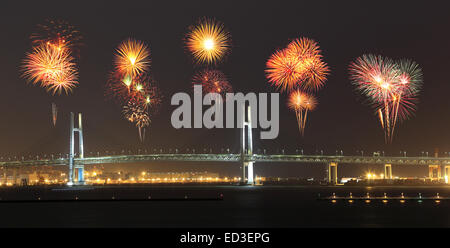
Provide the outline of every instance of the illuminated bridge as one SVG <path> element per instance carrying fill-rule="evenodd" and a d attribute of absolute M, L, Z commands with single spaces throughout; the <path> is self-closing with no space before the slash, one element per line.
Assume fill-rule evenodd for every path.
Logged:
<path fill-rule="evenodd" d="M 319 164 L 337 163 L 342 164 L 378 164 L 383 165 L 387 164 L 404 165 L 439 165 L 441 166 L 450 165 L 450 158 L 420 157 L 397 157 L 343 156 L 309 155 L 266 155 L 254 154 L 244 156 L 244 161 L 249 162 L 278 162 L 283 163 L 287 162 L 296 163 Z M 94 157 L 74 158 L 74 165 L 110 164 L 123 163 L 150 162 L 155 161 L 169 162 L 170 161 L 174 162 L 178 161 L 183 162 L 241 162 L 241 154 L 152 154 L 130 155 L 118 155 Z M 56 159 L 46 159 L 34 160 L 12 161 L 0 162 L 0 166 L 19 166 L 68 165 L 70 159 L 58 158 Z"/>
<path fill-rule="evenodd" d="M 122 155 L 98 156 L 84 157 L 82 128 L 81 123 L 81 114 L 79 114 L 79 121 L 78 128 L 74 128 L 74 116 L 71 112 L 70 152 L 68 158 L 55 158 L 30 160 L 8 161 L 0 162 L 0 166 L 10 167 L 31 166 L 56 166 L 67 165 L 69 168 L 69 184 L 76 182 L 84 182 L 84 178 L 83 174 L 85 165 L 100 164 L 134 163 L 143 162 L 174 162 L 178 161 L 183 162 L 231 162 L 240 163 L 242 168 L 242 175 L 241 179 L 243 183 L 254 184 L 254 178 L 253 167 L 254 163 L 288 163 L 309 164 L 328 165 L 328 179 L 331 184 L 337 184 L 337 170 L 338 164 L 369 164 L 373 165 L 377 164 L 384 165 L 385 171 L 385 178 L 392 179 L 392 165 L 422 165 L 429 166 L 430 178 L 434 177 L 438 179 L 447 178 L 450 173 L 450 157 L 445 158 L 431 157 L 405 157 L 369 156 L 338 156 L 314 155 L 254 154 L 253 151 L 251 136 L 251 121 L 244 122 L 242 129 L 241 142 L 241 153 L 237 154 L 216 154 L 212 153 L 204 154 L 161 153 L 157 154 Z M 79 157 L 75 158 L 74 135 L 75 131 L 79 133 Z M 245 136 L 247 129 L 247 140 Z"/>

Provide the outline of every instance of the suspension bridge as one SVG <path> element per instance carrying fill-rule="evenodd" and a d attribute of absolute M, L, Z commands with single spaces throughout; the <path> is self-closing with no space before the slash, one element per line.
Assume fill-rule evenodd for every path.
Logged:
<path fill-rule="evenodd" d="M 253 169 L 256 163 L 286 163 L 309 164 L 328 165 L 328 182 L 331 184 L 337 184 L 338 180 L 337 175 L 338 164 L 359 164 L 384 165 L 385 175 L 385 179 L 392 179 L 392 165 L 423 165 L 429 167 L 429 178 L 441 179 L 448 178 L 450 171 L 450 157 L 445 158 L 435 157 L 412 157 L 402 156 L 398 157 L 380 156 L 349 156 L 339 155 L 331 156 L 327 155 L 257 154 L 253 153 L 251 112 L 249 105 L 247 111 L 243 111 L 244 116 L 240 134 L 240 153 L 222 153 L 218 154 L 210 153 L 199 154 L 191 153 L 178 153 L 178 149 L 173 153 L 134 154 L 120 155 L 96 156 L 85 157 L 83 139 L 82 114 L 78 113 L 78 124 L 75 128 L 75 113 L 70 113 L 70 124 L 69 153 L 67 158 L 45 158 L 30 160 L 13 160 L 0 162 L 0 166 L 5 167 L 38 166 L 68 166 L 68 185 L 79 184 L 84 184 L 84 165 L 103 164 L 130 163 L 160 161 L 199 162 L 229 162 L 241 164 L 241 183 L 250 185 L 254 184 L 254 173 Z M 78 153 L 75 153 L 75 134 L 78 134 Z"/>

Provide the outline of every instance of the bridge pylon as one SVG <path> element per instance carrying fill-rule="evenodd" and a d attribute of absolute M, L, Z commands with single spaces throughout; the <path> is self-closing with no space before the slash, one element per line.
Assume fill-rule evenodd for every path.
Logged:
<path fill-rule="evenodd" d="M 77 131 L 79 140 L 78 145 L 79 158 L 84 158 L 83 132 L 82 125 L 82 114 L 78 112 L 78 127 L 75 127 L 75 116 L 72 111 L 70 114 L 70 141 L 69 158 L 69 162 L 68 185 L 70 186 L 74 184 L 76 176 L 77 178 L 77 184 L 85 184 L 84 177 L 84 165 L 75 165 L 74 161 L 75 157 L 75 134 Z"/>
<path fill-rule="evenodd" d="M 240 138 L 241 144 L 241 156 L 242 174 L 241 183 L 252 185 L 254 184 L 254 174 L 253 167 L 254 161 L 247 161 L 246 156 L 253 156 L 252 133 L 251 110 L 251 106 L 249 105 L 246 110 L 245 104 L 244 103 L 242 114 L 242 120 L 241 140 Z M 247 181 L 246 178 L 246 166 L 247 168 Z M 247 121 L 245 120 L 247 115 Z M 245 131 L 247 126 L 247 132 Z M 247 134 L 247 140 L 246 137 L 246 132 Z"/>
<path fill-rule="evenodd" d="M 385 164 L 384 169 L 385 173 L 384 171 L 384 179 L 393 179 L 392 168 L 392 164 Z"/>
<path fill-rule="evenodd" d="M 338 180 L 337 171 L 338 163 L 334 162 L 330 162 L 329 164 L 328 162 L 328 183 L 330 183 L 332 185 L 336 185 L 338 184 Z"/>
<path fill-rule="evenodd" d="M 430 180 L 440 180 L 441 178 L 441 165 L 429 165 L 429 176 Z"/>
<path fill-rule="evenodd" d="M 450 166 L 448 165 L 444 165 L 446 166 L 442 166 L 443 170 L 442 174 L 443 176 L 444 182 L 447 184 L 449 184 L 450 168 Z"/>

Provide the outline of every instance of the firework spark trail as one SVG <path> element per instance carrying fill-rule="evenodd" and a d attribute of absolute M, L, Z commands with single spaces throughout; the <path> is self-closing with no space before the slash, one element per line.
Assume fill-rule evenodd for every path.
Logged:
<path fill-rule="evenodd" d="M 394 117 L 393 124 L 391 132 L 391 143 L 393 137 L 396 124 L 400 115 L 400 121 L 407 119 L 415 111 L 416 105 L 416 98 L 422 86 L 423 82 L 423 77 L 421 69 L 418 64 L 411 60 L 407 60 L 403 59 L 397 63 L 399 72 L 398 86 L 400 89 L 398 94 L 394 96 L 393 100 L 394 110 Z"/>
<path fill-rule="evenodd" d="M 205 19 L 200 20 L 198 24 L 190 27 L 190 29 L 186 36 L 185 41 L 187 49 L 192 53 L 194 60 L 198 63 L 214 64 L 223 59 L 230 49 L 230 35 L 225 29 L 223 24 L 213 19 L 203 18 Z"/>
<path fill-rule="evenodd" d="M 306 93 L 299 91 L 301 90 L 296 90 L 290 94 L 287 105 L 291 109 L 295 111 L 297 119 L 299 130 L 299 131 L 303 137 L 304 135 L 304 130 L 305 130 L 308 113 L 309 112 L 315 110 L 315 109 L 317 105 L 317 101 L 315 97 Z"/>
<path fill-rule="evenodd" d="M 385 139 L 386 143 L 392 143 L 396 126 L 398 121 L 402 121 L 408 118 L 412 115 L 416 108 L 415 102 L 423 82 L 421 69 L 416 63 L 410 60 L 401 60 L 397 62 L 390 59 L 372 55 L 363 55 L 350 65 L 351 79 L 357 90 L 367 97 L 369 101 L 377 110 L 382 127 L 385 133 Z"/>
<path fill-rule="evenodd" d="M 303 108 L 305 104 L 305 97 L 303 93 L 298 90 L 293 92 L 292 92 L 287 103 L 288 107 L 295 111 L 297 119 L 298 124 L 299 132 L 302 133 L 302 129 L 303 119 L 302 120 L 303 113 L 302 115 Z"/>
<path fill-rule="evenodd" d="M 52 108 L 52 117 L 53 125 L 56 126 L 57 116 L 57 107 L 55 103 L 53 103 L 51 104 Z"/>
<path fill-rule="evenodd" d="M 303 137 L 304 135 L 304 130 L 306 126 L 306 122 L 308 113 L 310 111 L 316 110 L 315 109 L 317 105 L 317 101 L 315 97 L 311 95 L 307 95 L 305 102 L 305 106 L 304 109 L 305 111 L 303 119 L 302 132 Z"/>
<path fill-rule="evenodd" d="M 367 96 L 374 106 L 379 109 L 380 117 L 385 133 L 385 140 L 387 143 L 390 139 L 391 131 L 391 117 L 389 103 L 392 103 L 392 96 L 396 95 L 397 88 L 395 82 L 398 75 L 395 64 L 392 60 L 384 58 L 380 56 L 364 55 L 359 58 L 355 62 L 351 64 L 350 69 L 352 73 L 351 77 L 357 89 Z"/>
<path fill-rule="evenodd" d="M 142 143 L 144 140 L 145 128 L 149 126 L 150 124 L 150 117 L 148 112 L 142 105 L 137 103 L 133 101 L 129 101 L 128 104 L 123 107 L 123 111 L 124 117 L 130 121 L 130 122 L 135 123 L 139 133 L 139 137 Z M 142 131 L 144 128 L 144 134 Z"/>

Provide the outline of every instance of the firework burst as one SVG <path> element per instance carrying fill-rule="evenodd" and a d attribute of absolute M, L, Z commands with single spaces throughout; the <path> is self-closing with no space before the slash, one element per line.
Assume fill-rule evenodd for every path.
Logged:
<path fill-rule="evenodd" d="M 162 101 L 162 96 L 159 89 L 156 85 L 156 83 L 153 78 L 148 75 L 149 74 L 144 74 L 137 78 L 134 90 L 134 93 L 131 94 L 131 100 L 141 105 L 147 110 L 153 114 L 157 112 L 160 105 Z"/>
<path fill-rule="evenodd" d="M 266 71 L 267 77 L 270 83 L 275 86 L 282 91 L 292 91 L 303 75 L 301 73 L 298 69 L 299 59 L 296 57 L 292 57 L 288 55 L 287 51 L 284 49 L 275 52 L 266 63 Z"/>
<path fill-rule="evenodd" d="M 392 143 L 395 129 L 397 122 L 405 120 L 411 116 L 415 112 L 416 106 L 416 100 L 423 82 L 421 69 L 416 63 L 410 60 L 403 60 L 396 62 L 388 58 L 384 58 L 381 56 L 367 55 L 363 55 L 350 65 L 351 79 L 357 90 L 367 97 L 372 105 L 375 109 L 385 133 L 385 139 L 386 143 Z"/>
<path fill-rule="evenodd" d="M 190 30 L 186 36 L 186 47 L 192 54 L 197 63 L 203 63 L 212 64 L 216 63 L 220 60 L 226 55 L 230 48 L 230 35 L 225 29 L 223 24 L 215 20 L 206 18 L 202 20 L 196 25 L 191 27 L 190 26 Z"/>
<path fill-rule="evenodd" d="M 60 95 L 63 91 L 67 94 L 69 94 L 75 88 L 78 83 L 78 73 L 76 69 L 74 68 L 68 69 L 70 68 L 66 68 L 63 73 L 56 74 L 50 84 L 48 84 L 47 91 L 52 92 L 53 95 L 57 95 L 56 94 Z"/>
<path fill-rule="evenodd" d="M 296 90 L 291 93 L 288 100 L 287 106 L 294 111 L 295 111 L 297 119 L 299 131 L 303 137 L 306 124 L 308 113 L 316 109 L 317 105 L 317 101 L 315 97 L 306 93 L 299 91 L 301 90 Z"/>
<path fill-rule="evenodd" d="M 218 70 L 205 69 L 205 70 L 200 71 L 193 77 L 192 82 L 193 87 L 200 85 L 203 93 L 209 100 L 210 102 L 214 101 L 214 105 L 216 106 L 216 112 L 219 112 L 222 107 L 222 103 L 226 101 L 226 94 L 233 92 L 232 86 L 228 81 L 224 73 Z M 216 93 L 213 95 L 207 95 L 210 93 Z"/>
<path fill-rule="evenodd" d="M 138 76 L 133 79 L 129 76 L 121 76 L 123 75 L 112 71 L 106 85 L 106 96 L 113 99 L 120 104 L 126 104 L 131 101 L 140 104 L 146 108 L 149 108 L 155 111 L 160 104 L 162 99 L 158 89 L 155 82 L 152 77 L 147 74 L 143 74 Z"/>
<path fill-rule="evenodd" d="M 125 103 L 126 103 L 128 99 L 128 94 L 131 92 L 132 88 L 133 80 L 130 75 L 125 75 L 125 76 L 118 72 L 114 71 L 112 71 L 109 75 L 108 79 L 106 83 L 105 91 L 105 95 L 109 98 L 114 100 L 115 101 L 120 104 Z"/>
<path fill-rule="evenodd" d="M 307 38 L 301 38 L 293 41 L 284 49 L 276 51 L 269 59 L 266 64 L 266 75 L 270 83 L 282 91 L 290 91 L 300 88 L 307 91 L 316 91 L 322 88 L 326 80 L 326 77 L 329 73 L 329 69 L 326 63 L 322 61 L 322 58 L 319 47 L 315 41 Z"/>
<path fill-rule="evenodd" d="M 143 42 L 134 40 L 132 39 L 128 39 L 120 44 L 117 50 L 115 61 L 116 71 L 124 76 L 129 76 L 133 78 L 145 72 L 149 69 L 150 63 L 150 53 L 148 48 Z"/>
<path fill-rule="evenodd" d="M 46 44 L 42 44 L 39 46 L 34 48 L 32 53 L 27 54 L 22 66 L 23 72 L 23 77 L 34 84 L 40 83 L 40 86 L 45 88 L 49 91 L 53 91 L 53 94 L 60 93 L 64 90 L 67 93 L 71 91 L 77 84 L 78 74 L 73 59 L 68 50 L 61 50 Z"/>
<path fill-rule="evenodd" d="M 59 49 L 69 49 L 77 53 L 79 52 L 79 49 L 82 44 L 82 36 L 80 32 L 72 25 L 66 21 L 62 20 L 46 20 L 44 24 L 38 24 L 36 30 L 30 37 L 31 40 L 34 46 L 38 46 L 44 44 L 51 45 Z"/>
<path fill-rule="evenodd" d="M 145 128 L 150 125 L 150 113 L 155 114 L 161 102 L 161 97 L 158 89 L 155 85 L 153 78 L 149 76 L 148 71 L 150 67 L 150 53 L 148 47 L 143 42 L 129 39 L 121 43 L 116 51 L 115 60 L 114 59 L 115 70 L 111 72 L 106 84 L 106 96 L 115 99 L 122 107 L 122 113 L 127 120 L 135 124 L 139 132 L 139 138 L 143 143 L 145 136 Z"/>
<path fill-rule="evenodd" d="M 225 99 L 226 93 L 231 93 L 233 90 L 231 85 L 223 72 L 216 70 L 205 69 L 199 72 L 193 77 L 192 82 L 193 86 L 198 85 L 202 85 L 202 90 L 204 94 L 212 93 L 216 93 L 220 95 Z"/>
<path fill-rule="evenodd" d="M 129 101 L 123 108 L 122 112 L 125 118 L 129 121 L 135 124 L 138 129 L 139 135 L 141 142 L 144 140 L 145 136 L 145 128 L 149 126 L 150 124 L 150 117 L 148 111 L 144 106 L 133 101 Z"/>
<path fill-rule="evenodd" d="M 35 32 L 30 37 L 33 45 L 32 52 L 26 54 L 26 56 L 21 67 L 22 71 L 22 77 L 33 84 L 38 84 L 53 95 L 64 93 L 68 94 L 79 84 L 78 79 L 78 70 L 76 66 L 75 59 L 72 54 L 79 55 L 79 49 L 81 45 L 82 36 L 78 30 L 67 22 L 62 20 L 46 20 L 45 24 L 39 24 Z M 56 126 L 57 116 L 57 111 L 56 104 L 52 102 L 52 115 L 53 125 Z"/>

